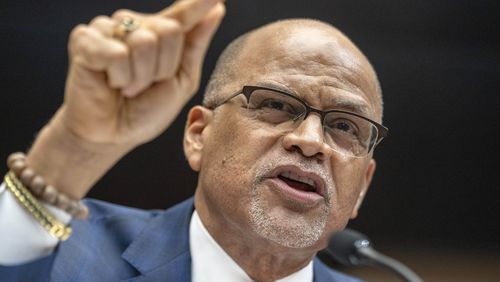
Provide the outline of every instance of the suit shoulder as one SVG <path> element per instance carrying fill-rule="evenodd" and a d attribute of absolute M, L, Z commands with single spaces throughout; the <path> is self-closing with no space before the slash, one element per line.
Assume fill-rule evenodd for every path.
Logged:
<path fill-rule="evenodd" d="M 126 217 L 130 220 L 144 220 L 155 216 L 164 211 L 161 210 L 147 210 L 136 208 L 124 206 L 103 201 L 94 199 L 85 199 L 84 202 L 89 209 L 89 220 L 98 220 L 115 218 Z"/>
<path fill-rule="evenodd" d="M 152 219 L 156 217 L 164 211 L 158 210 L 145 210 L 123 206 L 93 199 L 85 199 L 84 202 L 89 208 L 89 218 L 85 220 L 73 220 L 71 224 L 74 230 L 74 239 L 85 241 L 91 238 L 94 240 L 103 241 L 108 237 L 112 240 L 119 239 L 124 245 L 131 241 Z"/>

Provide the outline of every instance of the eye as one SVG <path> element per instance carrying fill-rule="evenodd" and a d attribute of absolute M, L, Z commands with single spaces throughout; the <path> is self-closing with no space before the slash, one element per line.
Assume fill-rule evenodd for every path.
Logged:
<path fill-rule="evenodd" d="M 252 93 L 248 100 L 248 108 L 253 110 L 258 118 L 269 123 L 277 124 L 289 121 L 292 121 L 302 114 L 305 110 L 304 106 L 298 99 L 276 91 L 265 89 L 260 89 L 253 92 Z"/>
<path fill-rule="evenodd" d="M 258 108 L 268 108 L 276 110 L 285 111 L 291 108 L 288 104 L 282 101 L 274 99 L 267 99 L 263 101 L 262 101 Z"/>
<path fill-rule="evenodd" d="M 338 122 L 334 124 L 334 126 L 335 128 L 343 131 L 350 132 L 352 129 L 352 127 L 349 123 L 345 122 L 341 122 L 343 121 L 339 122 Z"/>
<path fill-rule="evenodd" d="M 282 100 L 276 99 L 266 99 L 259 104 L 258 108 L 263 109 L 269 109 L 283 111 L 294 114 L 296 111 L 295 107 L 294 107 L 290 104 Z"/>
<path fill-rule="evenodd" d="M 351 135 L 357 135 L 357 131 L 358 131 L 357 127 L 355 123 L 347 119 L 337 119 L 330 121 L 327 125 L 327 126 L 330 130 L 339 131 L 350 134 Z"/>

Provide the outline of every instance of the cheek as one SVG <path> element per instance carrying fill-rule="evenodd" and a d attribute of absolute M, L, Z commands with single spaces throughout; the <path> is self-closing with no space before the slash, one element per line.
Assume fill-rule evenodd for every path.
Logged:
<path fill-rule="evenodd" d="M 364 172 L 366 171 L 366 167 L 365 163 L 355 162 L 351 160 L 342 160 L 336 159 L 332 161 L 332 173 L 335 185 L 335 194 L 333 198 L 332 208 L 327 228 L 325 234 L 324 239 L 328 240 L 329 236 L 335 232 L 343 229 L 348 222 L 357 201 L 360 191 L 364 184 Z"/>
<path fill-rule="evenodd" d="M 364 161 L 365 160 L 355 161 L 351 160 L 335 160 L 332 164 L 332 173 L 336 186 L 336 192 L 337 206 L 348 209 L 354 206 L 361 190 L 364 185 L 365 175 L 367 167 Z"/>
<path fill-rule="evenodd" d="M 208 155 L 217 155 L 219 159 L 220 163 L 216 164 L 228 169 L 232 167 L 243 169 L 242 173 L 249 172 L 248 170 L 256 165 L 260 158 L 263 158 L 266 153 L 277 144 L 279 138 L 278 134 L 269 128 L 265 128 L 261 123 L 255 121 L 248 117 L 244 117 L 238 118 L 239 115 L 233 115 L 230 119 L 223 117 L 215 121 L 216 125 L 211 133 L 211 148 Z"/>
<path fill-rule="evenodd" d="M 210 199 L 226 206 L 233 205 L 241 210 L 241 207 L 248 204 L 252 187 L 254 183 L 256 172 L 263 159 L 265 159 L 266 153 L 272 149 L 279 137 L 256 123 L 241 119 L 234 115 L 229 118 L 225 115 L 221 115 L 214 120 L 213 125 L 204 138 L 204 144 L 202 162 L 202 168 L 200 172 L 200 179 L 204 190 L 208 192 Z"/>

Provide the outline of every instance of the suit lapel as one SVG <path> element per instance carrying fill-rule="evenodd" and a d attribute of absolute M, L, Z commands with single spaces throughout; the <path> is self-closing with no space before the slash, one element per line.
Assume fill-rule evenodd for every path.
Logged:
<path fill-rule="evenodd" d="M 327 266 L 316 256 L 313 263 L 313 281 L 316 282 L 364 282 L 358 279 L 333 270 Z"/>
<path fill-rule="evenodd" d="M 189 247 L 189 223 L 194 209 L 193 200 L 192 198 L 180 204 L 157 216 L 139 235 L 129 246 L 122 255 L 122 258 L 136 268 L 142 275 L 131 279 L 126 281 L 191 281 L 191 259 Z"/>
<path fill-rule="evenodd" d="M 313 281 L 315 282 L 330 281 L 332 280 L 328 278 L 328 272 L 325 267 L 319 260 L 318 258 L 315 258 L 313 262 Z"/>

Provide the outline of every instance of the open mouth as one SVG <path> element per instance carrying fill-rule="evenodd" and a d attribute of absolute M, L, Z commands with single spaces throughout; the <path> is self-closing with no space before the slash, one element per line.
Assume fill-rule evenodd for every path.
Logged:
<path fill-rule="evenodd" d="M 304 176 L 300 176 L 290 171 L 286 171 L 279 174 L 278 178 L 285 182 L 287 185 L 295 189 L 308 192 L 317 192 L 316 186 L 314 180 L 308 177 Z"/>

